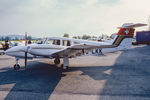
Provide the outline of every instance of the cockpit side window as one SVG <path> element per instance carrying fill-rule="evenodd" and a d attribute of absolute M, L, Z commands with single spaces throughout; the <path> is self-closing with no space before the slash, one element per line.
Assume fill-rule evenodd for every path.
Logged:
<path fill-rule="evenodd" d="M 55 40 L 54 39 L 52 44 L 56 44 Z"/>
<path fill-rule="evenodd" d="M 53 40 L 49 40 L 48 39 L 47 44 L 52 44 L 53 42 Z"/>
<path fill-rule="evenodd" d="M 47 43 L 47 38 L 45 39 L 43 39 L 36 42 L 38 44 L 43 44 Z"/>

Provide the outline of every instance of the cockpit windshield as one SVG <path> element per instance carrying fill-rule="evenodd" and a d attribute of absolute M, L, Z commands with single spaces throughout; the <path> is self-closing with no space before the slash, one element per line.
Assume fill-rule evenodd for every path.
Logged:
<path fill-rule="evenodd" d="M 42 39 L 38 41 L 37 40 L 37 44 L 45 44 L 47 39 L 45 38 L 46 39 Z"/>

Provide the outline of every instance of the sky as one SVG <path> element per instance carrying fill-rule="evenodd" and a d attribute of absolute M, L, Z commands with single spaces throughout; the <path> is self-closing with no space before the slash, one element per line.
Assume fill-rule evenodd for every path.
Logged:
<path fill-rule="evenodd" d="M 0 35 L 19 34 L 24 34 L 26 31 L 29 35 L 37 37 L 58 36 L 62 37 L 64 33 L 68 33 L 71 36 L 81 36 L 85 34 L 87 35 L 96 36 L 100 36 L 101 34 L 105 34 L 110 35 L 117 32 L 118 31 L 117 27 L 121 26 L 124 23 L 144 23 L 148 24 L 148 19 L 150 15 L 150 10 L 149 3 L 150 5 L 150 0 L 0 0 Z M 142 30 L 146 30 L 149 28 L 147 27 L 137 28 L 138 31 Z"/>

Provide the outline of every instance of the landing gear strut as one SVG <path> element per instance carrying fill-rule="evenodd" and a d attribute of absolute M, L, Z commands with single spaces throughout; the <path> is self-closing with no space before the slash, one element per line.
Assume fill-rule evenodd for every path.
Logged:
<path fill-rule="evenodd" d="M 54 65 L 60 64 L 60 59 L 59 58 L 55 58 L 54 62 L 56 64 Z"/>
<path fill-rule="evenodd" d="M 68 57 L 64 57 L 63 59 L 63 63 L 65 63 L 61 65 L 62 70 L 67 70 L 69 67 L 69 58 Z"/>
<path fill-rule="evenodd" d="M 18 63 L 19 59 L 17 57 L 16 59 L 16 64 L 14 66 L 14 70 L 19 70 L 20 69 L 20 65 Z"/>

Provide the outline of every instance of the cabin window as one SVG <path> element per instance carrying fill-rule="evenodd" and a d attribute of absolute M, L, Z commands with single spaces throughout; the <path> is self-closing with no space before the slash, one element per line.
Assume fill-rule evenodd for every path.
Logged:
<path fill-rule="evenodd" d="M 58 45 L 60 45 L 60 40 L 53 40 L 53 44 Z"/>
<path fill-rule="evenodd" d="M 63 46 L 71 46 L 71 42 L 67 40 L 63 40 Z"/>

